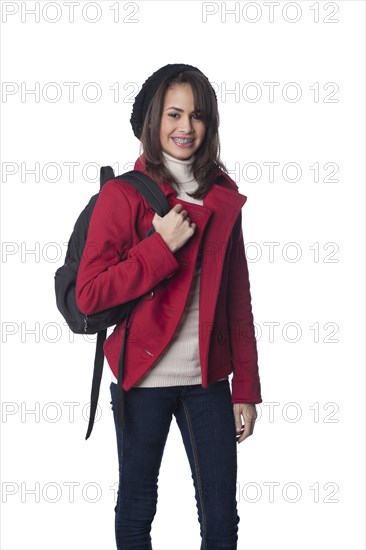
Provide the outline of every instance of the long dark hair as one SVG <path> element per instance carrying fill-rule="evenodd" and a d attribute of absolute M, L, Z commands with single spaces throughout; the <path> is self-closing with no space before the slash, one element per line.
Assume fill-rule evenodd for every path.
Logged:
<path fill-rule="evenodd" d="M 160 126 L 165 94 L 168 88 L 174 84 L 183 84 L 187 83 L 191 85 L 194 99 L 194 111 L 199 111 L 206 128 L 204 139 L 200 147 L 195 153 L 195 159 L 192 166 L 193 174 L 198 183 L 198 189 L 193 193 L 188 193 L 192 198 L 203 199 L 214 183 L 214 174 L 220 169 L 227 174 L 227 170 L 220 158 L 220 144 L 218 131 L 219 123 L 219 115 L 217 103 L 212 87 L 204 75 L 196 71 L 186 70 L 173 77 L 162 82 L 150 103 L 146 114 L 140 138 L 147 173 L 158 182 L 166 178 L 169 182 L 178 183 L 165 165 L 160 142 Z"/>

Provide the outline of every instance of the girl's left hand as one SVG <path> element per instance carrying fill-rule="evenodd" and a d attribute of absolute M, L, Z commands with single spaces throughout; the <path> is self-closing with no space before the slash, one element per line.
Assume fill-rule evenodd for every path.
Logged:
<path fill-rule="evenodd" d="M 254 403 L 234 403 L 233 408 L 237 436 L 237 443 L 241 443 L 245 438 L 253 434 L 255 422 L 257 417 L 257 413 L 256 408 Z M 244 422 L 242 425 L 242 418 Z"/>

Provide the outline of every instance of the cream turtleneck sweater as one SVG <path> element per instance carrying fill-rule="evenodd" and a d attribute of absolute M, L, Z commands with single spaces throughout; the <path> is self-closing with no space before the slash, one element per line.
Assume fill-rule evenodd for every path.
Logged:
<path fill-rule="evenodd" d="M 199 251 L 196 264 L 192 283 L 185 311 L 173 337 L 166 349 L 153 366 L 134 387 L 156 387 L 201 384 L 202 380 L 199 352 L 198 326 L 199 318 L 199 295 L 201 264 L 201 251 Z M 169 170 L 180 185 L 172 184 L 173 188 L 177 191 L 177 198 L 184 201 L 202 205 L 203 199 L 194 199 L 186 194 L 197 190 L 198 184 L 193 175 L 192 166 L 195 158 L 194 154 L 189 160 L 180 160 L 173 157 L 163 151 L 164 161 Z M 112 374 L 112 382 L 117 383 L 116 378 Z"/>

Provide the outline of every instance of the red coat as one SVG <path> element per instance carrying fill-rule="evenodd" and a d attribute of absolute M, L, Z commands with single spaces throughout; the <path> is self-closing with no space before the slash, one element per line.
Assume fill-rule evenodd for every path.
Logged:
<path fill-rule="evenodd" d="M 86 314 L 92 314 L 142 296 L 133 310 L 129 335 L 126 344 L 123 388 L 127 391 L 145 375 L 168 346 L 182 317 L 192 281 L 199 246 L 203 240 L 199 306 L 199 349 L 203 388 L 232 373 L 232 403 L 262 403 L 256 342 L 253 321 L 249 279 L 243 239 L 241 209 L 248 198 L 238 192 L 238 185 L 228 176 L 218 169 L 212 187 L 203 200 L 202 206 L 178 199 L 176 192 L 167 179 L 160 185 L 172 208 L 178 203 L 183 205 L 192 221 L 198 226 L 194 234 L 176 253 L 172 253 L 158 232 L 143 238 L 151 226 L 154 212 L 142 195 L 127 182 L 112 180 L 105 184 L 95 205 L 89 227 L 87 241 L 79 268 L 76 286 L 76 298 L 79 309 Z M 104 345 L 105 356 L 114 375 L 118 378 L 118 362 L 125 323 L 124 319 L 107 339 Z M 135 164 L 135 169 L 147 174 L 141 155 Z"/>

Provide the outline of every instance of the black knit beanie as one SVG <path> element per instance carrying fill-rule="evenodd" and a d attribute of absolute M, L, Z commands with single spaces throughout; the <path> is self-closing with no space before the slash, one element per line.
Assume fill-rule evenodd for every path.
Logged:
<path fill-rule="evenodd" d="M 140 91 L 136 96 L 130 120 L 131 125 L 135 136 L 140 139 L 144 121 L 149 105 L 152 99 L 163 80 L 173 77 L 183 71 L 188 70 L 196 71 L 202 74 L 208 80 L 206 76 L 197 68 L 193 66 L 185 64 L 169 64 L 154 72 L 144 83 Z M 217 100 L 216 95 L 212 87 L 214 95 Z"/>

